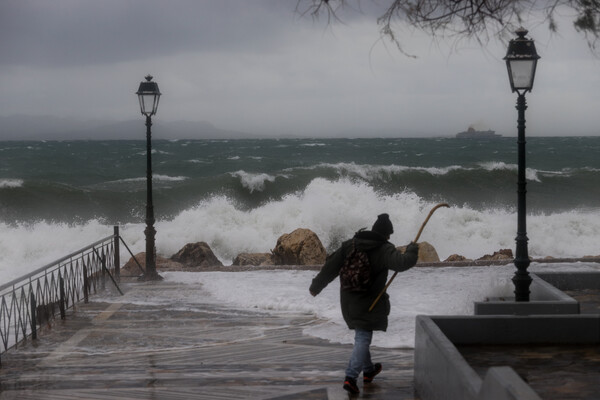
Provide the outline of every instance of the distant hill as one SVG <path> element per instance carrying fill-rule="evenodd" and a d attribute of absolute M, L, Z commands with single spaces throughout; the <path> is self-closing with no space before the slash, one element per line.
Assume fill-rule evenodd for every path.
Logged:
<path fill-rule="evenodd" d="M 0 140 L 121 140 L 125 139 L 138 140 L 145 139 L 146 131 L 144 118 L 120 122 L 90 121 L 54 117 L 15 115 L 16 116 L 0 117 Z M 152 128 L 152 139 L 236 139 L 256 137 L 256 135 L 240 132 L 226 130 L 218 128 L 206 121 L 193 122 L 183 121 L 165 122 L 155 118 Z"/>
<path fill-rule="evenodd" d="M 220 129 L 208 122 L 204 121 L 196 122 L 182 121 L 166 122 L 158 120 L 153 120 L 152 131 L 152 139 L 238 139 L 251 137 L 250 134 L 239 132 Z M 145 139 L 146 132 L 145 119 L 113 123 L 108 125 L 104 125 L 89 129 L 81 132 L 86 138 L 91 139 L 114 140 L 112 139 Z"/>

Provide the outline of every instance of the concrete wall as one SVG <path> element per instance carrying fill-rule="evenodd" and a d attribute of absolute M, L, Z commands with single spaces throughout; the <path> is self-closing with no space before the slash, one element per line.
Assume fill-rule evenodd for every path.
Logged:
<path fill-rule="evenodd" d="M 520 378 L 512 368 L 508 367 L 493 367 L 488 370 L 480 391 L 478 395 L 480 400 L 541 400 L 537 393 Z"/>
<path fill-rule="evenodd" d="M 537 344 L 593 344 L 600 343 L 600 315 L 594 314 L 587 314 L 583 315 L 554 315 L 512 316 L 503 315 L 495 316 L 436 316 L 431 318 L 447 338 L 454 344 L 522 344 L 526 343 Z"/>
<path fill-rule="evenodd" d="M 509 367 L 491 367 L 483 380 L 477 375 L 454 345 L 482 344 L 486 345 L 509 344 L 600 344 L 600 314 L 579 314 L 579 303 L 560 290 L 600 289 L 600 272 L 546 272 L 532 275 L 531 296 L 529 302 L 516 302 L 512 299 L 491 299 L 487 302 L 475 302 L 475 316 L 418 316 L 416 320 L 415 355 L 415 386 L 422 400 L 454 399 L 469 400 L 540 400 L 539 396 Z"/>
<path fill-rule="evenodd" d="M 422 400 L 454 399 L 469 400 L 540 400 L 539 396 L 509 367 L 493 368 L 489 369 L 484 380 L 479 377 L 456 348 L 455 344 L 596 344 L 600 344 L 600 314 L 586 315 L 490 316 L 416 316 L 415 357 L 414 372 L 415 386 Z"/>
<path fill-rule="evenodd" d="M 535 274 L 531 274 L 532 282 L 530 289 L 531 293 L 529 302 L 515 302 L 514 298 L 506 299 L 491 299 L 488 301 L 474 302 L 475 311 L 475 315 L 517 315 L 560 314 L 579 314 L 580 310 L 579 303 L 574 299 L 563 292 L 545 280 Z"/>
<path fill-rule="evenodd" d="M 535 273 L 538 277 L 560 290 L 570 290 L 593 289 L 600 289 L 600 272 L 546 272 L 542 273 Z"/>
<path fill-rule="evenodd" d="M 446 400 L 451 399 L 476 400 L 483 381 L 468 364 L 453 344 L 443 333 L 429 316 L 416 316 L 414 376 L 415 386 L 422 400 Z"/>

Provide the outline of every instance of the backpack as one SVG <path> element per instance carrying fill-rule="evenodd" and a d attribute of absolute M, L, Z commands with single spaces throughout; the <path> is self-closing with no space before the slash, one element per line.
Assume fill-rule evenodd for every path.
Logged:
<path fill-rule="evenodd" d="M 371 268 L 368 256 L 366 252 L 356 249 L 355 242 L 355 238 L 352 241 L 352 248 L 346 256 L 339 271 L 340 282 L 342 290 L 352 291 L 357 292 L 366 291 L 370 282 Z"/>

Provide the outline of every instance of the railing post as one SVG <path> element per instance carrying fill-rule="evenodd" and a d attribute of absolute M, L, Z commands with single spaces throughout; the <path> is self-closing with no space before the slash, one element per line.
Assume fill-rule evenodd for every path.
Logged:
<path fill-rule="evenodd" d="M 36 314 L 36 309 L 37 307 L 36 302 L 35 295 L 33 291 L 31 291 L 30 295 L 31 317 L 31 328 L 32 334 L 31 332 L 32 338 L 33 340 L 37 339 L 36 320 L 37 319 Z"/>
<path fill-rule="evenodd" d="M 122 241 L 130 254 L 131 251 L 119 235 L 119 227 L 115 226 L 113 235 L 100 240 L 49 264 L 12 281 L 0 285 L 0 290 L 3 294 L 0 298 L 2 305 L 0 312 L 0 319 L 7 329 L 5 333 L 3 328 L 0 343 L 0 356 L 12 346 L 16 346 L 28 339 L 37 340 L 38 325 L 51 322 L 54 317 L 57 305 L 60 312 L 61 320 L 66 320 L 66 310 L 82 300 L 88 304 L 92 289 L 97 292 L 98 279 L 102 278 L 103 289 L 106 280 L 105 274 L 109 276 L 122 296 L 123 294 L 110 270 L 110 263 L 114 260 L 114 272 L 120 277 L 120 245 Z M 12 296 L 12 300 L 5 304 L 5 296 Z M 94 252 L 98 258 L 92 257 L 90 251 Z M 0 357 L 0 368 L 3 361 Z M 102 251 L 98 253 L 98 245 Z M 110 251 L 115 251 L 111 257 Z"/>
<path fill-rule="evenodd" d="M 120 239 L 119 226 L 114 226 L 114 274 L 116 281 L 120 281 Z"/>
<path fill-rule="evenodd" d="M 83 281 L 84 303 L 86 303 L 87 305 L 89 298 L 89 283 L 87 273 L 87 269 L 84 263 L 83 266 Z"/>
<path fill-rule="evenodd" d="M 101 281 L 102 286 L 102 290 L 106 289 L 105 288 L 106 276 L 107 267 L 106 266 L 106 255 L 103 253 L 100 258 L 101 266 L 101 271 L 98 271 L 101 273 L 102 279 L 102 283 Z"/>
<path fill-rule="evenodd" d="M 59 304 L 61 320 L 65 320 L 66 316 L 65 307 L 65 295 L 64 280 L 61 274 L 59 272 L 59 285 L 60 297 Z"/>

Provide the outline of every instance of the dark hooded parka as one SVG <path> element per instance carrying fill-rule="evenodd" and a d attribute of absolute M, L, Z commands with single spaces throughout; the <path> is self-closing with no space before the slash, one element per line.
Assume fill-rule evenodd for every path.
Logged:
<path fill-rule="evenodd" d="M 408 269 L 416 264 L 418 252 L 409 252 L 403 254 L 380 233 L 372 231 L 358 231 L 352 239 L 345 241 L 340 248 L 330 255 L 319 273 L 313 280 L 310 289 L 311 293 L 318 294 L 339 275 L 340 269 L 346 256 L 350 252 L 353 238 L 358 249 L 368 254 L 371 271 L 370 284 L 366 291 L 358 292 L 354 291 L 340 290 L 341 310 L 345 321 L 350 329 L 377 330 L 386 331 L 388 324 L 388 317 L 390 310 L 389 296 L 386 292 L 377 303 L 373 310 L 369 312 L 369 307 L 384 288 L 387 281 L 389 270 L 400 272 Z"/>

